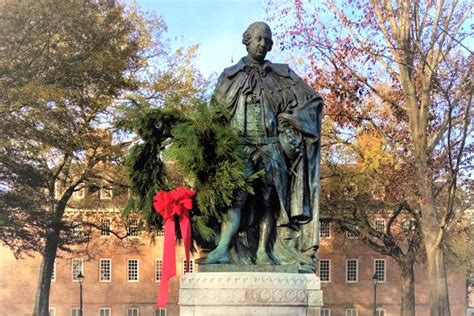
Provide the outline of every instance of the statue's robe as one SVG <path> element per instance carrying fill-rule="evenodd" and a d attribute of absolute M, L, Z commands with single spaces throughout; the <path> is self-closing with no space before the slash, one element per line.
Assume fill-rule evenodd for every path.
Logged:
<path fill-rule="evenodd" d="M 257 68 L 247 64 L 244 57 L 236 65 L 225 69 L 219 78 L 213 98 L 218 105 L 225 107 L 230 115 L 230 121 L 232 125 L 240 129 L 241 121 L 245 114 L 240 112 L 246 109 L 247 96 L 252 93 L 258 95 L 258 102 L 261 106 L 265 135 L 269 139 L 280 138 L 278 142 L 270 141 L 263 146 L 267 157 L 263 162 L 266 172 L 271 178 L 278 196 L 279 204 L 279 214 L 276 226 L 286 228 L 279 231 L 279 238 L 286 239 L 297 236 L 293 246 L 302 252 L 319 245 L 319 195 L 321 119 L 323 102 L 319 95 L 294 72 L 285 64 L 275 64 L 267 61 Z M 301 140 L 298 153 L 290 157 L 284 150 L 282 144 L 285 140 L 285 135 L 279 123 L 284 122 L 290 125 Z"/>

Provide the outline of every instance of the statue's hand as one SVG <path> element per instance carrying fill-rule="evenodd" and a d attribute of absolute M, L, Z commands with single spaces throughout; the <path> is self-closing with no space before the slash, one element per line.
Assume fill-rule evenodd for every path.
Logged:
<path fill-rule="evenodd" d="M 296 150 L 299 152 L 300 150 L 301 140 L 299 136 L 295 130 L 291 128 L 289 128 L 285 130 L 285 132 L 289 140 L 290 145 Z"/>
<path fill-rule="evenodd" d="M 289 159 L 293 160 L 299 154 L 301 150 L 300 149 L 301 141 L 297 132 L 290 128 L 289 128 L 280 133 L 279 135 L 280 143 L 284 152 Z"/>

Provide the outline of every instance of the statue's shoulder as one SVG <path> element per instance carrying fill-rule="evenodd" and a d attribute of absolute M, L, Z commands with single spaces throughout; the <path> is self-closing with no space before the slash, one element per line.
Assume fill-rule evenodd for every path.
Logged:
<path fill-rule="evenodd" d="M 272 70 L 271 71 L 279 76 L 290 78 L 292 70 L 290 68 L 288 64 L 278 63 L 266 62 L 264 68 L 268 68 Z"/>
<path fill-rule="evenodd" d="M 225 68 L 220 77 L 231 78 L 235 77 L 235 75 L 244 70 L 245 63 L 242 58 L 241 60 L 234 65 L 227 68 Z"/>
<path fill-rule="evenodd" d="M 272 72 L 281 77 L 284 77 L 287 81 L 288 79 L 290 80 L 297 83 L 303 82 L 302 78 L 298 75 L 290 68 L 288 64 L 278 63 L 272 63 L 268 62 L 265 67 L 269 67 L 272 71 Z"/>
<path fill-rule="evenodd" d="M 215 93 L 223 93 L 225 94 L 230 92 L 234 93 L 245 81 L 245 76 L 239 75 L 244 72 L 244 68 L 245 64 L 241 61 L 234 65 L 224 69 L 218 78 L 215 90 Z"/>

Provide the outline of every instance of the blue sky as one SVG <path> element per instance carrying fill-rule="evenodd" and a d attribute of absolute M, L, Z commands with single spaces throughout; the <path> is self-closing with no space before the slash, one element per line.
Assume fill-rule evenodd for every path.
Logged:
<path fill-rule="evenodd" d="M 219 73 L 226 67 L 230 66 L 232 57 L 235 63 L 246 54 L 245 47 L 241 42 L 241 36 L 249 24 L 256 21 L 264 20 L 265 14 L 265 0 L 140 0 L 136 0 L 140 8 L 144 11 L 151 11 L 162 17 L 168 26 L 167 37 L 173 38 L 183 36 L 182 44 L 199 44 L 200 48 L 198 53 L 197 66 L 204 75 L 208 76 L 214 72 Z M 267 58 L 274 60 L 275 52 L 270 52 Z"/>

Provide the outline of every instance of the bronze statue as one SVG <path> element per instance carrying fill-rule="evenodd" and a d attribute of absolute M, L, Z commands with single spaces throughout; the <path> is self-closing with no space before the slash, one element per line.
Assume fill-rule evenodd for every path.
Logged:
<path fill-rule="evenodd" d="M 319 243 L 319 191 L 321 119 L 323 102 L 319 95 L 285 64 L 274 64 L 264 59 L 273 46 L 271 28 L 264 22 L 255 22 L 244 32 L 242 41 L 249 53 L 235 65 L 225 69 L 219 78 L 213 98 L 214 102 L 227 109 L 230 113 L 229 124 L 238 130 L 241 136 L 243 148 L 248 155 L 245 172 L 249 175 L 261 169 L 266 173 L 255 184 L 255 195 L 250 195 L 245 192 L 235 192 L 233 206 L 228 211 L 228 220 L 223 223 L 218 246 L 201 262 L 205 264 L 227 263 L 254 264 L 299 264 L 302 271 L 314 271 L 313 259 Z"/>

